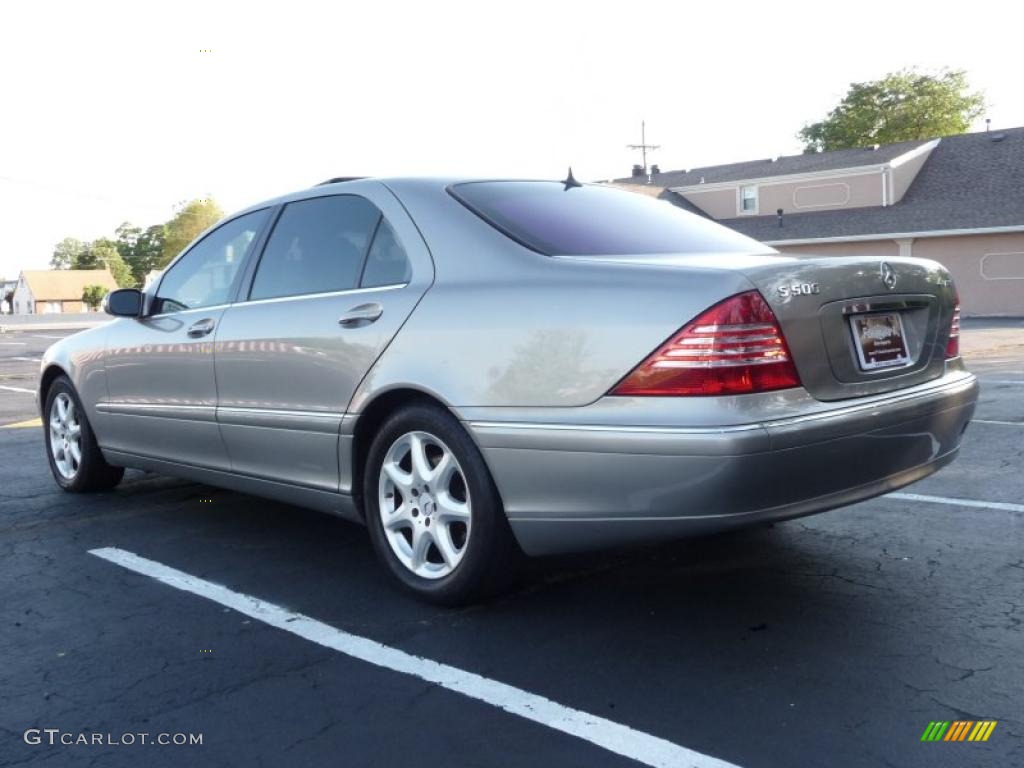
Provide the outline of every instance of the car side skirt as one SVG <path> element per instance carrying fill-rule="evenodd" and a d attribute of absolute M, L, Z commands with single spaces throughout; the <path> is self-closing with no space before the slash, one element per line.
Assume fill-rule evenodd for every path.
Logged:
<path fill-rule="evenodd" d="M 363 523 L 363 519 L 352 496 L 318 489 L 284 483 L 218 470 L 206 468 L 107 449 L 103 449 L 104 456 L 110 464 L 176 477 L 217 487 L 249 494 L 328 513 L 354 522 Z"/>

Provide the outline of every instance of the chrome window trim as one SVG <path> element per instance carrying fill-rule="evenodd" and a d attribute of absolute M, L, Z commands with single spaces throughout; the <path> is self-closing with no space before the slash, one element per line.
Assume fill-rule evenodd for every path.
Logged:
<path fill-rule="evenodd" d="M 199 307 L 185 309 L 174 312 L 168 312 L 157 314 L 144 316 L 138 319 L 145 320 L 156 319 L 168 317 L 177 317 L 191 313 L 198 312 L 206 312 L 222 310 L 233 305 L 230 303 L 221 303 L 221 304 Z"/>
<path fill-rule="evenodd" d="M 348 289 L 335 291 L 251 300 L 243 300 L 235 302 L 187 309 L 179 311 L 146 316 L 140 319 L 155 319 L 169 317 L 178 317 L 189 313 L 207 311 L 215 311 L 230 308 L 236 306 L 242 306 L 284 302 L 305 299 L 321 298 L 334 296 L 353 295 L 376 291 L 392 291 L 407 287 L 411 283 L 397 283 L 380 286 Z"/>
<path fill-rule="evenodd" d="M 296 295 L 239 301 L 235 304 L 239 306 L 256 305 L 270 303 L 277 303 L 307 299 L 323 298 L 335 296 L 354 295 L 375 291 L 385 291 L 396 290 L 406 287 L 410 283 L 398 283 L 381 286 L 356 288 L 325 292 L 301 294 Z"/>

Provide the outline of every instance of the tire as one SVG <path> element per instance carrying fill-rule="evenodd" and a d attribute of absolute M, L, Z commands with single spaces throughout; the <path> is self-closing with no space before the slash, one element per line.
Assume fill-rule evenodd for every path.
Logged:
<path fill-rule="evenodd" d="M 82 404 L 69 379 L 62 375 L 55 379 L 46 394 L 43 416 L 44 441 L 51 471 L 57 484 L 67 492 L 79 493 L 106 490 L 116 486 L 123 478 L 124 468 L 108 465 L 97 444 Z M 77 437 L 78 461 L 74 458 Z"/>
<path fill-rule="evenodd" d="M 459 422 L 445 409 L 425 403 L 400 408 L 384 422 L 370 446 L 363 478 L 365 518 L 377 556 L 394 579 L 407 590 L 428 601 L 449 606 L 463 605 L 500 591 L 515 579 L 522 557 L 507 520 L 494 481 L 478 449 Z M 413 451 L 423 460 L 414 465 Z"/>

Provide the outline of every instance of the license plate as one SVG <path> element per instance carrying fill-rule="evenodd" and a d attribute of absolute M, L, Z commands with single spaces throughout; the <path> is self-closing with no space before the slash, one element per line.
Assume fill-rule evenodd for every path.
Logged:
<path fill-rule="evenodd" d="M 861 368 L 867 370 L 906 365 L 910 363 L 901 316 L 898 312 L 857 315 L 850 318 L 855 347 Z"/>

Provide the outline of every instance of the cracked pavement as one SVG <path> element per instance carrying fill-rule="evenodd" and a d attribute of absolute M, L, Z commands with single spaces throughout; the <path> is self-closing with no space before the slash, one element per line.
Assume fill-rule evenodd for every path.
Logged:
<path fill-rule="evenodd" d="M 413 678 L 370 666 L 87 555 L 93 547 L 119 547 L 394 647 L 490 677 L 748 768 L 776 766 L 980 766 L 1024 764 L 1024 514 L 882 498 L 801 520 L 633 552 L 619 552 L 535 562 L 518 589 L 492 602 L 457 611 L 423 605 L 394 590 L 374 561 L 365 530 L 342 521 L 274 502 L 132 471 L 113 493 L 83 496 L 61 494 L 48 475 L 40 429 L 0 430 L 0 765 L 345 765 L 611 766 L 636 764 L 581 741 Z M 959 461 L 911 489 L 914 493 L 1018 503 L 1024 498 L 1024 427 L 976 423 L 968 430 Z M 997 356 L 976 343 L 968 362 L 984 383 L 976 419 L 1024 421 L 1024 349 L 1010 360 L 1002 336 Z M 21 736 L 31 726 L 89 733 L 203 733 L 203 746 L 28 746 Z M 929 720 L 996 719 L 998 725 L 987 743 L 920 743 Z M 0 395 L 0 424 L 33 416 L 31 395 Z M 0 347 L 0 376 L 18 375 L 34 387 L 35 366 L 5 362 Z M 49 341 L 10 354 L 37 356 Z M 1022 381 L 1021 386 L 985 384 L 985 379 Z"/>

